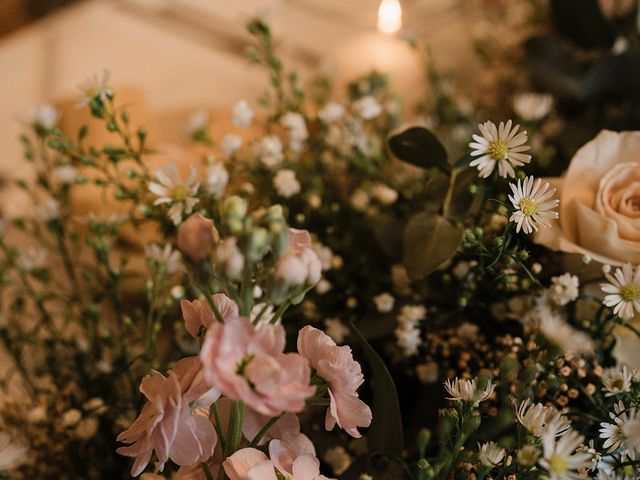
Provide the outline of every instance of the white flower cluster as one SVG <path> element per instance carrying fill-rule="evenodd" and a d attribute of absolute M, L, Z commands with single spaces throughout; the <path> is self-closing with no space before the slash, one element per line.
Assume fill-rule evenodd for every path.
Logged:
<path fill-rule="evenodd" d="M 418 354 L 418 349 L 422 341 L 419 323 L 426 318 L 426 308 L 422 305 L 404 305 L 401 309 L 397 319 L 399 324 L 395 331 L 397 343 L 404 355 L 408 357 Z"/>

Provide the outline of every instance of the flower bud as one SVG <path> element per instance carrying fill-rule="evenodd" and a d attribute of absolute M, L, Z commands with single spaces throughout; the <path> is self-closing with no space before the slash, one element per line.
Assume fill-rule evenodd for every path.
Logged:
<path fill-rule="evenodd" d="M 270 243 L 270 239 L 269 234 L 265 228 L 258 227 L 253 229 L 251 233 L 247 255 L 248 259 L 251 261 L 259 261 L 266 252 L 268 248 Z"/>
<path fill-rule="evenodd" d="M 233 196 L 226 198 L 223 204 L 223 210 L 226 217 L 234 219 L 239 219 L 243 218 L 246 214 L 248 209 L 248 205 L 246 200 L 238 196 Z"/>
<path fill-rule="evenodd" d="M 180 225 L 177 235 L 177 246 L 181 252 L 196 262 L 202 261 L 211 255 L 214 245 L 219 240 L 219 234 L 211 219 L 207 218 L 200 214 L 196 213 L 191 215 Z"/>

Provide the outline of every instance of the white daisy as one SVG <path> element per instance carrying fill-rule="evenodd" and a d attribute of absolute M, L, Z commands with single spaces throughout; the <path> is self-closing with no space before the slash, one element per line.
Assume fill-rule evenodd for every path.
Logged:
<path fill-rule="evenodd" d="M 521 166 L 530 162 L 532 156 L 523 153 L 531 148 L 526 144 L 528 138 L 525 130 L 518 132 L 519 124 L 511 129 L 512 121 L 508 120 L 506 124 L 501 121 L 498 127 L 492 122 L 488 121 L 478 126 L 482 135 L 474 134 L 472 137 L 475 141 L 468 144 L 472 149 L 471 156 L 477 158 L 470 162 L 470 166 L 479 168 L 479 177 L 486 178 L 493 172 L 494 168 L 498 164 L 499 175 L 506 178 L 515 176 L 514 166 Z"/>
<path fill-rule="evenodd" d="M 558 276 L 552 278 L 552 284 L 549 289 L 549 296 L 557 305 L 562 306 L 577 299 L 579 292 L 579 281 L 578 277 L 569 273 Z"/>
<path fill-rule="evenodd" d="M 199 187 L 199 183 L 195 169 L 192 165 L 190 173 L 187 179 L 183 181 L 179 173 L 175 164 L 170 164 L 155 172 L 155 176 L 159 182 L 151 182 L 148 189 L 159 198 L 154 201 L 154 205 L 171 204 L 168 214 L 174 224 L 178 225 L 181 221 L 183 212 L 189 214 L 199 199 L 195 197 Z"/>
<path fill-rule="evenodd" d="M 513 194 L 508 197 L 516 209 L 511 216 L 509 220 L 517 224 L 517 233 L 522 229 L 525 233 L 529 234 L 538 229 L 538 223 L 548 228 L 551 226 L 548 219 L 558 219 L 558 212 L 552 211 L 559 205 L 559 199 L 550 199 L 556 191 L 555 187 L 550 190 L 548 182 L 543 185 L 541 179 L 535 180 L 533 176 L 528 176 L 523 182 L 519 179 L 516 186 L 512 183 L 509 184 Z"/>
<path fill-rule="evenodd" d="M 603 389 L 602 389 L 607 397 L 629 392 L 631 389 L 631 385 L 634 380 L 634 372 L 628 370 L 626 366 L 614 367 L 604 370 L 602 377 Z"/>
<path fill-rule="evenodd" d="M 253 111 L 246 100 L 241 100 L 236 103 L 233 109 L 232 115 L 233 117 L 232 121 L 234 125 L 241 127 L 245 127 L 249 126 L 254 116 L 254 112 Z"/>
<path fill-rule="evenodd" d="M 498 445 L 494 442 L 491 441 L 483 444 L 478 444 L 479 453 L 478 454 L 479 459 L 482 464 L 488 467 L 492 467 L 500 463 L 504 458 L 506 454 L 505 450 Z"/>
<path fill-rule="evenodd" d="M 575 451 L 582 443 L 585 437 L 574 431 L 570 430 L 563 435 L 557 438 L 554 433 L 546 434 L 543 438 L 543 455 L 538 462 L 549 474 L 550 480 L 577 480 L 583 478 L 577 470 L 589 468 L 591 463 L 591 455 L 587 453 L 580 453 Z"/>
<path fill-rule="evenodd" d="M 477 379 L 467 380 L 455 378 L 453 381 L 446 379 L 444 385 L 446 390 L 450 396 L 446 399 L 457 401 L 465 401 L 472 402 L 476 405 L 483 401 L 487 400 L 491 395 L 495 387 L 492 382 L 488 382 L 485 387 L 481 389 L 477 384 Z"/>
<path fill-rule="evenodd" d="M 99 99 L 102 103 L 109 97 L 113 95 L 113 91 L 109 85 L 110 72 L 104 68 L 101 78 L 96 74 L 85 80 L 79 87 L 82 93 L 82 95 L 78 103 L 81 107 L 89 105 L 94 99 Z"/>
<path fill-rule="evenodd" d="M 526 121 L 538 121 L 545 117 L 553 109 L 553 98 L 550 94 L 523 93 L 515 96 L 513 100 L 513 107 L 516 114 L 522 119 Z"/>
<path fill-rule="evenodd" d="M 613 313 L 623 318 L 628 319 L 632 318 L 636 312 L 640 312 L 640 266 L 634 270 L 630 263 L 626 263 L 622 268 L 617 268 L 613 276 L 605 272 L 605 276 L 609 283 L 605 284 L 601 284 L 601 289 L 607 294 L 603 300 L 604 306 L 613 307 Z"/>
<path fill-rule="evenodd" d="M 623 449 L 621 453 L 623 457 L 628 456 L 633 460 L 636 458 L 637 451 L 634 447 L 638 442 L 637 438 L 632 438 L 630 443 L 627 440 L 627 436 L 626 432 L 636 424 L 640 419 L 634 407 L 627 409 L 621 400 L 614 405 L 614 411 L 609 413 L 610 417 L 614 423 L 600 422 L 600 433 L 599 437 L 605 440 L 603 447 L 610 453 L 619 449 Z"/>
<path fill-rule="evenodd" d="M 273 185 L 279 195 L 285 198 L 289 198 L 301 191 L 301 185 L 297 179 L 294 171 L 290 169 L 282 169 L 277 172 L 273 179 Z"/>
<path fill-rule="evenodd" d="M 164 266 L 165 271 L 170 274 L 177 272 L 182 268 L 181 255 L 178 250 L 174 250 L 170 244 L 167 244 L 163 247 L 156 244 L 149 244 L 144 247 L 145 253 L 148 259 L 159 264 Z"/>
<path fill-rule="evenodd" d="M 532 404 L 529 399 L 525 399 L 516 409 L 516 417 L 522 426 L 523 426 L 533 435 L 539 437 L 549 434 L 561 435 L 567 431 L 570 427 L 570 423 L 568 419 L 562 415 L 559 411 L 552 407 L 547 407 L 540 403 Z"/>

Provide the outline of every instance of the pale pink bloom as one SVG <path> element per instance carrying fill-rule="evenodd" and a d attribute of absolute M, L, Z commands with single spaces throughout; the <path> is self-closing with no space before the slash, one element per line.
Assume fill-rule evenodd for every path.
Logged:
<path fill-rule="evenodd" d="M 306 326 L 299 332 L 297 344 L 298 352 L 309 361 L 310 365 L 316 370 L 318 375 L 327 382 L 330 401 L 330 405 L 326 412 L 325 425 L 326 430 L 332 430 L 336 423 L 350 435 L 357 438 L 361 436 L 357 429 L 359 427 L 368 427 L 372 419 L 371 409 L 358 397 L 357 390 L 364 380 L 360 365 L 353 358 L 350 346 L 339 346 L 325 333 L 313 327 Z"/>
<path fill-rule="evenodd" d="M 315 456 L 315 449 L 312 442 L 305 434 L 301 433 L 299 419 L 294 413 L 286 413 L 276 421 L 268 431 L 262 438 L 258 445 L 262 445 L 273 439 L 281 440 L 302 450 L 312 452 Z M 247 409 L 244 417 L 242 430 L 244 435 L 248 440 L 252 440 L 263 427 L 271 417 L 262 415 L 250 409 Z"/>
<path fill-rule="evenodd" d="M 144 377 L 139 389 L 149 400 L 138 417 L 129 428 L 118 436 L 117 440 L 131 445 L 118 448 L 117 452 L 123 455 L 136 458 L 131 472 L 132 476 L 137 476 L 147 467 L 154 449 L 158 459 L 155 465 L 161 472 L 169 459 L 179 465 L 193 465 L 207 460 L 212 455 L 217 442 L 216 431 L 206 415 L 202 415 L 198 408 L 192 410 L 190 403 L 194 401 L 196 406 L 206 407 L 219 396 L 218 392 L 210 388 L 202 379 L 200 363 L 197 357 L 190 357 L 180 361 L 167 377 L 156 371 Z"/>
<path fill-rule="evenodd" d="M 312 246 L 311 238 L 308 231 L 290 228 L 288 236 L 288 250 L 278 261 L 276 267 L 276 275 L 284 280 L 291 285 L 304 285 L 302 284 L 314 285 L 320 280 L 322 267 L 321 263 Z"/>
<path fill-rule="evenodd" d="M 185 328 L 194 338 L 198 337 L 201 327 L 207 328 L 216 321 L 215 315 L 206 301 L 200 300 L 187 301 L 183 299 L 180 304 L 185 324 Z M 224 321 L 230 318 L 238 316 L 238 308 L 236 303 L 232 299 L 221 293 L 213 295 L 213 301 L 217 307 Z"/>
<path fill-rule="evenodd" d="M 296 353 L 283 353 L 285 345 L 285 331 L 281 325 L 264 325 L 257 328 L 246 317 L 232 317 L 224 323 L 217 322 L 209 326 L 200 354 L 208 381 L 217 387 L 227 396 L 236 400 L 242 400 L 251 408 L 264 415 L 275 416 L 283 412 L 299 412 L 304 408 L 305 400 L 314 394 L 316 388 L 310 385 L 310 368 L 306 359 Z"/>
<path fill-rule="evenodd" d="M 226 474 L 230 480 L 277 480 L 274 466 L 264 453 L 259 450 L 252 448 L 244 448 L 237 451 L 227 458 L 223 463 L 223 467 Z"/>

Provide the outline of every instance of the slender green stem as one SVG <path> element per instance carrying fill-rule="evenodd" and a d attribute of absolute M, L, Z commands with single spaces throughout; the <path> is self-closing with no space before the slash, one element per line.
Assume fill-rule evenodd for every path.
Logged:
<path fill-rule="evenodd" d="M 208 464 L 203 462 L 201 465 L 202 469 L 207 480 L 213 480 L 213 476 Z"/>
<path fill-rule="evenodd" d="M 223 428 L 221 419 L 219 413 L 217 403 L 213 403 L 212 410 L 214 417 L 214 419 L 219 439 L 224 452 L 226 444 L 226 439 Z"/>
<path fill-rule="evenodd" d="M 275 416 L 269 419 L 265 424 L 250 442 L 249 447 L 256 447 L 264 436 L 271 428 L 282 416 L 284 414 L 280 414 L 282 415 Z"/>
<path fill-rule="evenodd" d="M 225 455 L 228 456 L 238 450 L 242 435 L 242 427 L 245 408 L 244 402 L 240 401 L 234 401 L 231 408 L 231 413 L 228 434 L 228 439 L 225 450 Z"/>
<path fill-rule="evenodd" d="M 292 301 L 288 300 L 279 306 L 279 307 L 272 318 L 270 322 L 271 324 L 275 324 L 278 320 L 284 313 L 289 307 Z"/>

